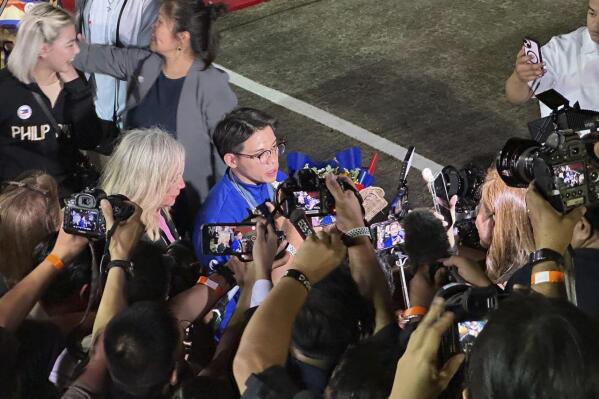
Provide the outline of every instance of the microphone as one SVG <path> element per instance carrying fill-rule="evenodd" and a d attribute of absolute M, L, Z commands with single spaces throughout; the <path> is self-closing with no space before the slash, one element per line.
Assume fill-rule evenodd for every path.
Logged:
<path fill-rule="evenodd" d="M 402 223 L 405 233 L 405 240 L 404 244 L 405 250 L 412 264 L 416 265 L 427 264 L 427 265 L 436 263 L 438 259 L 447 257 L 449 254 L 450 244 L 444 227 L 441 221 L 428 210 L 420 209 L 416 209 L 411 212 L 403 219 Z"/>

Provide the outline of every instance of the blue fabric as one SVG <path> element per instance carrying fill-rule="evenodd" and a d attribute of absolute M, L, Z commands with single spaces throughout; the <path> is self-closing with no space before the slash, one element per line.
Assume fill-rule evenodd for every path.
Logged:
<path fill-rule="evenodd" d="M 224 177 L 211 189 L 195 220 L 193 232 L 193 244 L 196 255 L 199 261 L 206 266 L 210 266 L 210 261 L 215 260 L 220 264 L 224 264 L 228 260 L 229 256 L 209 256 L 203 255 L 201 231 L 201 225 L 209 223 L 237 223 L 241 222 L 251 214 L 249 206 L 245 200 L 234 187 L 227 172 Z M 246 184 L 238 182 L 250 194 L 257 204 L 261 204 L 272 199 L 269 196 L 269 191 L 266 183 L 257 185 Z M 276 180 L 281 181 L 287 177 L 283 172 L 279 171 Z"/>
<path fill-rule="evenodd" d="M 185 77 L 177 79 L 169 79 L 161 72 L 159 77 L 149 91 L 140 104 L 128 112 L 127 117 L 127 128 L 142 128 L 159 127 L 176 137 L 177 127 L 177 113 L 180 95 L 182 90 Z"/>

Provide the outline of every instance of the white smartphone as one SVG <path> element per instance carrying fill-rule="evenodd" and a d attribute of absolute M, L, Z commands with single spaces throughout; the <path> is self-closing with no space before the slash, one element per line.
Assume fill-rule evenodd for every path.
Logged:
<path fill-rule="evenodd" d="M 535 64 L 542 63 L 541 49 L 538 41 L 528 37 L 523 38 L 523 46 L 524 54 L 530 59 L 526 62 L 530 64 Z"/>

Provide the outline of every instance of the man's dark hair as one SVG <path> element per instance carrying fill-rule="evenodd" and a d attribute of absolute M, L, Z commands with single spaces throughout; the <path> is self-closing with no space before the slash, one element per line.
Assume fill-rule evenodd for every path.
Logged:
<path fill-rule="evenodd" d="M 111 320 L 106 329 L 104 340 L 108 369 L 116 388 L 130 395 L 145 397 L 155 396 L 154 393 L 160 393 L 162 389 L 169 381 L 176 364 L 180 340 L 177 322 L 163 303 L 146 301 L 136 303 L 122 311 Z"/>
<path fill-rule="evenodd" d="M 599 326 L 596 321 L 565 300 L 551 299 L 536 294 L 527 296 L 517 295 L 502 302 L 499 309 L 490 315 L 488 323 L 478 337 L 471 352 L 467 374 L 468 378 L 469 397 L 474 399 L 489 398 L 595 398 L 599 397 L 599 380 L 597 376 L 599 369 Z"/>
<path fill-rule="evenodd" d="M 213 136 L 213 140 L 219 154 L 223 158 L 225 154 L 240 152 L 245 141 L 254 133 L 269 126 L 276 132 L 277 120 L 264 112 L 251 108 L 239 108 L 226 115 L 216 126 Z"/>
<path fill-rule="evenodd" d="M 343 266 L 338 268 L 312 287 L 303 306 L 295 320 L 292 332 L 292 344 L 305 355 L 312 358 L 336 362 L 349 345 L 357 343 L 362 336 L 370 335 L 374 327 L 374 311 L 372 303 L 362 297 L 356 284 L 352 278 L 348 266 Z"/>
<path fill-rule="evenodd" d="M 432 264 L 440 259 L 448 256 L 449 252 L 449 243 L 447 238 L 446 231 L 441 222 L 437 217 L 428 210 L 420 209 L 416 209 L 408 214 L 402 222 L 403 227 L 405 231 L 405 249 L 412 265 L 416 266 Z"/>
<path fill-rule="evenodd" d="M 399 342 L 399 328 L 394 325 L 389 325 L 375 335 L 349 348 L 342 356 L 329 381 L 327 389 L 330 394 L 329 399 L 387 399 L 391 392 L 397 363 L 401 354 Z"/>

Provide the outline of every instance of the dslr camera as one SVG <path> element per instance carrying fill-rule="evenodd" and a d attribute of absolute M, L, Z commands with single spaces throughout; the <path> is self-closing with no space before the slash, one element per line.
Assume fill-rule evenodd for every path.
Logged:
<path fill-rule="evenodd" d="M 433 184 L 434 198 L 435 204 L 441 199 L 441 203 L 436 206 L 437 210 L 447 221 L 451 220 L 451 215 L 448 210 L 442 205 L 448 205 L 451 198 L 455 195 L 459 198 L 456 204 L 455 226 L 460 243 L 474 248 L 479 246 L 479 241 L 478 232 L 475 225 L 476 213 L 476 208 L 480 200 L 481 194 L 481 187 L 485 179 L 486 171 L 472 164 L 468 164 L 465 168 L 459 169 L 450 165 L 444 167 L 434 180 Z"/>
<path fill-rule="evenodd" d="M 110 202 L 113 211 L 113 215 L 115 222 L 127 220 L 134 212 L 134 206 L 126 202 L 129 199 L 123 195 L 108 195 L 101 189 L 96 188 L 94 189 L 87 189 L 82 192 L 74 194 L 65 200 L 64 217 L 64 221 L 63 228 L 66 233 L 79 235 L 94 239 L 105 238 L 106 232 L 106 223 L 100 208 L 100 201 L 105 198 Z"/>
<path fill-rule="evenodd" d="M 503 180 L 508 186 L 524 188 L 534 179 L 536 187 L 555 209 L 561 212 L 567 212 L 576 207 L 599 202 L 599 164 L 593 148 L 597 138 L 596 133 L 586 135 L 582 139 L 574 130 L 557 130 L 550 134 L 548 138 L 542 143 L 531 140 L 516 138 L 509 139 L 499 154 L 496 160 L 496 169 Z"/>
<path fill-rule="evenodd" d="M 282 195 L 281 201 L 284 206 L 284 214 L 289 215 L 296 209 L 302 209 L 306 216 L 322 216 L 335 214 L 335 203 L 334 198 L 326 186 L 325 178 L 319 175 L 315 170 L 308 168 L 298 170 L 296 177 L 290 176 L 278 187 L 281 191 Z M 343 180 L 338 180 L 344 190 L 350 189 L 355 190 Z"/>

